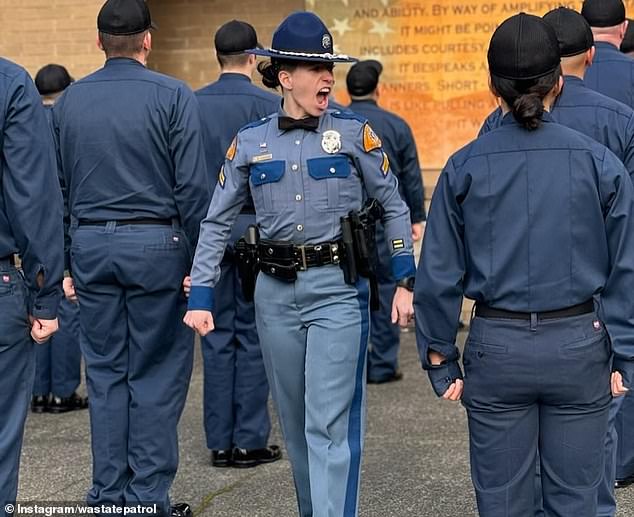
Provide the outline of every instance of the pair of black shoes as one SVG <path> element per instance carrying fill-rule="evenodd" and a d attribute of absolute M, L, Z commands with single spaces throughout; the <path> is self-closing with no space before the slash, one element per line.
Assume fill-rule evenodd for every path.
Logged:
<path fill-rule="evenodd" d="M 399 368 L 394 373 L 386 377 L 381 378 L 377 379 L 368 377 L 367 382 L 369 384 L 382 384 L 399 381 L 403 378 L 403 374 Z"/>
<path fill-rule="evenodd" d="M 280 448 L 276 445 L 272 445 L 265 448 L 255 449 L 245 449 L 237 447 L 231 450 L 212 450 L 212 466 L 219 467 L 250 468 L 265 463 L 271 463 L 281 459 L 282 455 Z"/>
<path fill-rule="evenodd" d="M 75 392 L 68 397 L 62 398 L 63 397 L 37 395 L 32 397 L 31 406 L 32 412 L 37 413 L 47 413 L 59 414 L 88 408 L 88 398 L 80 396 Z"/>
<path fill-rule="evenodd" d="M 193 513 L 189 504 L 185 503 L 179 503 L 174 505 L 170 509 L 170 517 L 193 517 Z"/>
<path fill-rule="evenodd" d="M 618 489 L 625 488 L 633 484 L 634 484 L 634 475 L 621 479 L 616 479 L 615 482 L 615 488 Z"/>

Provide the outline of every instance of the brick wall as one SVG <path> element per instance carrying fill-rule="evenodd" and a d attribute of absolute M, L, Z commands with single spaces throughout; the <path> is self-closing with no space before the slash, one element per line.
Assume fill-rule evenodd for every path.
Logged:
<path fill-rule="evenodd" d="M 216 79 L 219 71 L 213 47 L 213 36 L 218 28 L 225 22 L 235 18 L 247 21 L 255 27 L 261 43 L 269 47 L 273 31 L 284 17 L 291 12 L 303 8 L 304 4 L 303 0 L 280 0 L 275 2 L 275 8 L 271 9 L 271 2 L 259 0 L 148 0 L 152 15 L 160 29 L 153 34 L 153 49 L 149 64 L 153 69 L 178 77 L 188 82 L 192 88 L 197 88 Z"/>
<path fill-rule="evenodd" d="M 0 26 L 2 30 L 0 38 L 0 55 L 25 66 L 33 76 L 41 66 L 52 62 L 64 65 L 75 78 L 80 78 L 103 64 L 103 56 L 96 46 L 96 16 L 103 2 L 99 0 L 0 0 Z"/>

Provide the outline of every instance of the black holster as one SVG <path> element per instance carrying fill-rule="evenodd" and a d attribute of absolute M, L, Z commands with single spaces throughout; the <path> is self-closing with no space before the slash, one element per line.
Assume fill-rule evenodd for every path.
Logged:
<path fill-rule="evenodd" d="M 259 271 L 258 254 L 259 231 L 256 225 L 250 225 L 247 229 L 245 236 L 239 239 L 234 245 L 234 253 L 240 279 L 243 294 L 246 300 L 250 302 L 253 301 L 256 279 Z"/>
<path fill-rule="evenodd" d="M 346 283 L 353 285 L 357 282 L 359 275 L 368 278 L 370 285 L 370 305 L 372 310 L 379 310 L 379 299 L 377 273 L 378 261 L 376 239 L 376 221 L 382 218 L 384 211 L 383 207 L 376 199 L 370 198 L 359 211 L 350 211 L 348 215 L 341 218 L 342 238 L 344 249 L 344 260 L 340 261 Z"/>

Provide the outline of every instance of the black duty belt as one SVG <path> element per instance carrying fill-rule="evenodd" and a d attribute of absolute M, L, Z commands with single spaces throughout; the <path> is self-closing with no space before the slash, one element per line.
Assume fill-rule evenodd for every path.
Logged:
<path fill-rule="evenodd" d="M 283 241 L 276 241 L 261 239 L 258 244 L 258 255 L 260 270 L 265 273 L 278 278 L 292 280 L 296 277 L 297 271 L 304 271 L 310 268 L 339 263 L 341 258 L 342 246 L 341 242 L 327 242 L 314 245 L 297 245 Z"/>
<path fill-rule="evenodd" d="M 8 256 L 0 258 L 0 265 L 6 266 L 10 265 L 11 266 L 15 266 L 15 255 L 13 254 Z"/>
<path fill-rule="evenodd" d="M 594 304 L 592 300 L 588 301 L 562 309 L 540 312 L 535 313 L 538 319 L 554 319 L 571 317 L 589 313 L 594 311 Z M 484 304 L 476 303 L 475 310 L 476 317 L 488 318 L 511 319 L 530 320 L 533 313 L 527 312 L 519 312 L 500 309 L 496 309 Z"/>
<path fill-rule="evenodd" d="M 172 226 L 172 219 L 143 218 L 139 218 L 137 219 L 126 219 L 114 220 L 117 226 L 128 225 L 151 225 Z M 102 220 L 78 219 L 78 226 L 106 226 L 110 220 Z"/>

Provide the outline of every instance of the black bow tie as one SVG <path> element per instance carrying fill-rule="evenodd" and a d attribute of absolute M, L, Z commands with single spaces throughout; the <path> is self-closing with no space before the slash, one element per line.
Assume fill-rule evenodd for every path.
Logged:
<path fill-rule="evenodd" d="M 280 116 L 278 119 L 278 126 L 280 130 L 302 129 L 307 130 L 311 130 L 313 131 L 317 129 L 319 124 L 319 117 L 312 116 L 301 119 L 294 119 L 290 117 L 284 116 Z"/>

